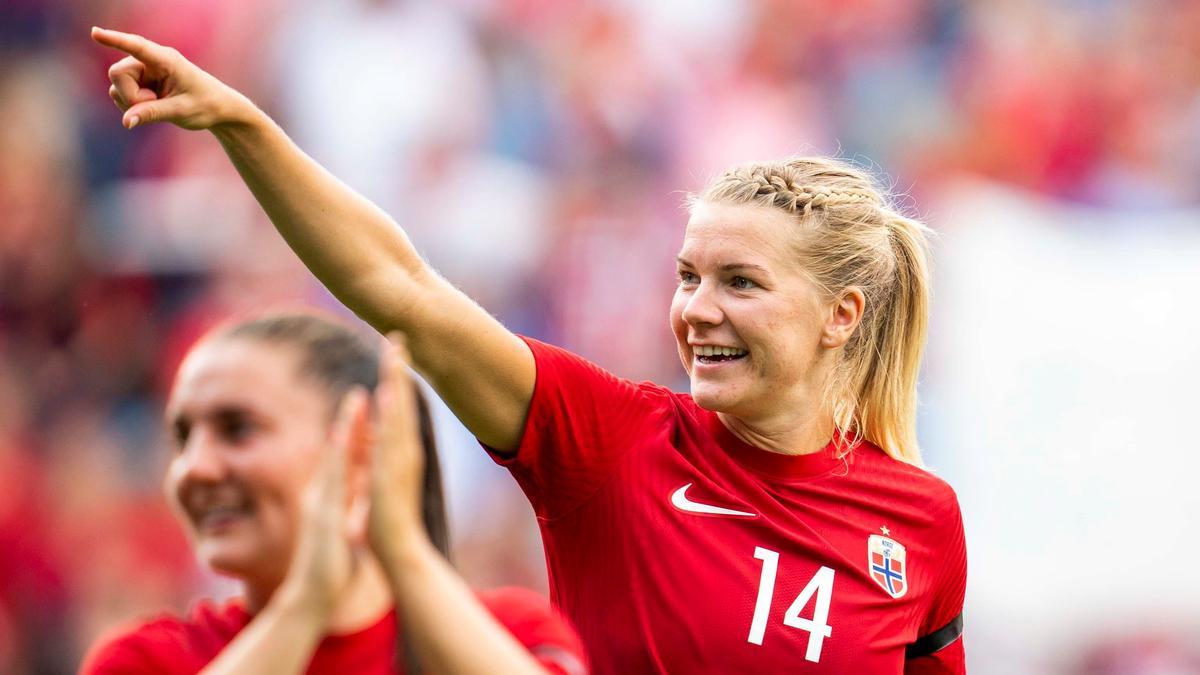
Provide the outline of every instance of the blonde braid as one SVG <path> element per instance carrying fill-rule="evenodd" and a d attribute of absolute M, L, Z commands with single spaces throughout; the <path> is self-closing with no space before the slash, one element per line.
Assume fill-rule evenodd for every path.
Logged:
<path fill-rule="evenodd" d="M 805 172 L 796 170 L 800 159 L 785 163 L 756 163 L 739 166 L 729 170 L 705 193 L 707 198 L 712 191 L 734 191 L 747 197 L 752 196 L 744 193 L 751 192 L 755 202 L 772 205 L 786 210 L 791 213 L 811 214 L 814 209 L 828 209 L 857 204 L 868 204 L 882 206 L 881 195 L 869 186 L 847 185 L 823 185 L 805 180 Z"/>

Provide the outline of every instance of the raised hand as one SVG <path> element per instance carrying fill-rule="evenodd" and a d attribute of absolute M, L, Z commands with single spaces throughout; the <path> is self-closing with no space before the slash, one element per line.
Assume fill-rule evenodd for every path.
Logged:
<path fill-rule="evenodd" d="M 158 44 L 138 35 L 93 27 L 90 36 L 98 43 L 124 52 L 127 56 L 113 64 L 109 70 L 110 85 L 109 96 L 123 112 L 122 124 L 129 130 L 141 124 L 169 122 L 190 130 L 207 129 L 220 124 L 234 122 L 247 118 L 254 106 L 246 97 L 189 61 L 173 48 Z"/>
<path fill-rule="evenodd" d="M 286 578 L 280 590 L 290 599 L 325 614 L 332 609 L 353 576 L 362 542 L 361 513 L 365 511 L 364 505 L 351 500 L 347 488 L 347 466 L 353 445 L 364 442 L 361 435 L 367 420 L 369 397 L 364 390 L 355 389 L 346 395 L 339 406 L 331 440 L 305 493 L 298 540 Z"/>
<path fill-rule="evenodd" d="M 408 372 L 410 357 L 403 338 L 397 333 L 391 333 L 380 366 L 380 383 L 377 391 L 378 419 L 372 451 L 370 487 L 370 512 L 367 528 L 367 538 L 374 553 L 386 566 L 409 545 L 427 538 L 422 517 L 422 501 L 425 457 L 420 437 L 418 411 L 414 383 Z"/>

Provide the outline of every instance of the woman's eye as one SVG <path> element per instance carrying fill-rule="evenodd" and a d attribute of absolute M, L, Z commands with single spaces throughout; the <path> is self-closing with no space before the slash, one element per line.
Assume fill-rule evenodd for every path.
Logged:
<path fill-rule="evenodd" d="M 679 271 L 678 276 L 681 283 L 688 284 L 694 284 L 699 282 L 698 276 L 691 272 L 687 271 Z"/>
<path fill-rule="evenodd" d="M 175 449 L 181 451 L 187 443 L 190 431 L 190 426 L 187 424 L 182 422 L 178 422 L 172 425 L 172 433 L 175 443 Z"/>
<path fill-rule="evenodd" d="M 248 420 L 239 417 L 223 420 L 220 427 L 220 433 L 226 440 L 235 443 L 245 440 L 250 434 L 252 430 L 252 426 Z"/>
<path fill-rule="evenodd" d="M 733 278 L 732 283 L 733 287 L 740 290 L 746 290 L 758 287 L 756 283 L 742 276 L 737 276 Z"/>

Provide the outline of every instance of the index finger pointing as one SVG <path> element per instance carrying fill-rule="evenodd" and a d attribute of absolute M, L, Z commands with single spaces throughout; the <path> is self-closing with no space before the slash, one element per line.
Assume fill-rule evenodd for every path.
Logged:
<path fill-rule="evenodd" d="M 146 63 L 161 63 L 164 59 L 164 47 L 139 35 L 101 28 L 93 27 L 91 31 L 91 36 L 93 40 L 102 45 L 120 50 Z"/>

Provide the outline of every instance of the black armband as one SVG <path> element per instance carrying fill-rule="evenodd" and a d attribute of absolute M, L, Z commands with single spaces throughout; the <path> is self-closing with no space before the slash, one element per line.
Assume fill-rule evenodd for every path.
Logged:
<path fill-rule="evenodd" d="M 961 636 L 963 629 L 963 618 L 961 613 L 945 626 L 927 635 L 920 638 L 906 647 L 905 659 L 909 660 L 931 655 L 950 645 Z"/>

